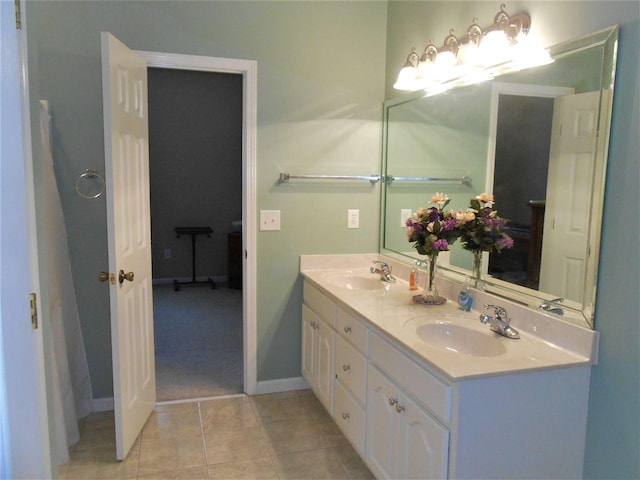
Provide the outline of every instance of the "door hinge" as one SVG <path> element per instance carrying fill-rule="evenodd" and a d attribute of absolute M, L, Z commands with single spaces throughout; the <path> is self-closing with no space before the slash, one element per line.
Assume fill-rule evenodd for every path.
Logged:
<path fill-rule="evenodd" d="M 37 300 L 36 293 L 31 293 L 30 296 L 30 305 L 31 321 L 32 327 L 34 330 L 38 328 L 38 321 Z"/>
<path fill-rule="evenodd" d="M 21 0 L 14 0 L 15 17 L 16 27 L 17 30 L 22 30 L 21 9 Z"/>

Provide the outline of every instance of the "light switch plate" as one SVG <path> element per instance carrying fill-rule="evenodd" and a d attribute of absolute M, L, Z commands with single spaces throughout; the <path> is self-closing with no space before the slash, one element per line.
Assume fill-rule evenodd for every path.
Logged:
<path fill-rule="evenodd" d="M 281 214 L 280 210 L 260 210 L 260 231 L 279 231 L 281 228 L 280 214 Z"/>

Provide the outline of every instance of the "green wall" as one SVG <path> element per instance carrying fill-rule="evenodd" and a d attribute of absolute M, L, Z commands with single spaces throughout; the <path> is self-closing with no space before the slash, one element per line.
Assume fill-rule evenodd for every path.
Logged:
<path fill-rule="evenodd" d="M 638 240 L 640 236 L 637 207 L 640 203 L 639 112 L 640 96 L 638 59 L 640 6 L 639 1 L 584 1 L 558 2 L 533 1 L 507 3 L 507 12 L 528 11 L 532 19 L 532 29 L 545 45 L 551 45 L 616 24 L 620 26 L 619 46 L 607 180 L 595 327 L 600 332 L 599 361 L 592 372 L 584 477 L 589 478 L 640 478 L 639 441 L 640 417 L 640 372 L 639 255 Z M 423 48 L 430 36 L 440 45 L 451 27 L 461 34 L 476 15 L 482 27 L 489 25 L 499 8 L 499 2 L 412 2 L 390 1 L 388 10 L 386 89 L 387 99 L 400 94 L 391 88 L 411 47 Z M 511 446 L 512 453 L 517 455 L 517 446 Z"/>
<path fill-rule="evenodd" d="M 281 232 L 258 232 L 257 324 L 258 342 L 257 361 L 259 381 L 300 376 L 300 325 L 301 283 L 298 276 L 300 254 L 368 252 L 377 251 L 379 223 L 379 185 L 334 186 L 277 185 L 279 172 L 366 175 L 379 172 L 381 157 L 381 123 L 384 94 L 384 60 L 387 4 L 383 2 L 335 2 L 71 1 L 29 2 L 27 6 L 31 73 L 40 89 L 36 98 L 48 98 L 52 104 L 56 171 L 67 223 L 74 278 L 95 398 L 112 396 L 112 382 L 108 287 L 96 280 L 97 273 L 107 268 L 106 214 L 104 198 L 87 201 L 75 195 L 74 180 L 88 167 L 104 173 L 100 46 L 100 31 L 110 31 L 132 49 L 257 60 L 258 67 L 257 208 L 282 210 Z M 347 209 L 360 209 L 360 230 L 346 229 Z"/>

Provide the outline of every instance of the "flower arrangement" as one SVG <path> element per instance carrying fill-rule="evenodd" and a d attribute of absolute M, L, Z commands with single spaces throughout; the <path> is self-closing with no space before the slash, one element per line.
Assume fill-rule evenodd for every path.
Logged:
<path fill-rule="evenodd" d="M 465 213 L 459 213 L 464 217 L 460 229 L 460 239 L 464 249 L 474 252 L 486 252 L 499 253 L 504 249 L 513 248 L 514 242 L 510 236 L 503 232 L 503 228 L 508 221 L 498 216 L 498 212 L 494 207 L 494 199 L 493 195 L 483 193 L 470 201 L 470 206 Z"/>
<path fill-rule="evenodd" d="M 436 256 L 442 251 L 447 251 L 452 244 L 457 240 L 461 233 L 459 228 L 460 222 L 457 218 L 457 212 L 444 210 L 450 201 L 449 197 L 443 193 L 437 193 L 431 197 L 429 204 L 436 205 L 428 208 L 421 208 L 415 212 L 412 217 L 406 221 L 408 241 L 415 242 L 414 246 L 419 254 L 423 255 L 427 255 L 431 257 Z"/>

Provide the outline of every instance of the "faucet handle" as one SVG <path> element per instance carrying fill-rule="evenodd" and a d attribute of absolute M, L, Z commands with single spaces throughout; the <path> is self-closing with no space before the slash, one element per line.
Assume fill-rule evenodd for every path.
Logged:
<path fill-rule="evenodd" d="M 491 304 L 486 304 L 484 305 L 485 309 L 493 308 L 494 310 L 494 314 L 500 319 L 508 322 L 509 320 L 508 314 L 504 308 L 500 306 Z"/>

